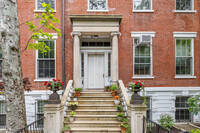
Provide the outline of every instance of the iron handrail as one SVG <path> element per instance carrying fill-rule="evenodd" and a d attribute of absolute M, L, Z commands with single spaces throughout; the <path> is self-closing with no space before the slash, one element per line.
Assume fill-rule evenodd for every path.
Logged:
<path fill-rule="evenodd" d="M 143 133 L 173 133 L 173 132 L 163 127 L 159 124 L 155 122 L 153 122 L 153 121 L 149 119 L 144 116 L 143 117 Z"/>
<path fill-rule="evenodd" d="M 43 125 L 44 119 L 46 117 L 43 117 L 35 121 L 23 128 L 18 130 L 19 131 L 14 132 L 17 133 L 33 133 L 31 132 L 36 133 L 43 133 L 44 131 L 44 123 Z M 40 123 L 41 122 L 43 123 Z"/>

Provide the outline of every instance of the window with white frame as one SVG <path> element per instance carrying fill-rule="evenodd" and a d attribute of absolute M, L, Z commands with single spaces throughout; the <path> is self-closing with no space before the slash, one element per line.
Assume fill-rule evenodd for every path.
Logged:
<path fill-rule="evenodd" d="M 176 75 L 191 75 L 192 77 L 193 73 L 193 52 L 192 48 L 193 48 L 192 44 L 193 40 L 191 38 L 187 39 L 181 38 L 183 39 L 178 39 L 177 37 L 176 42 Z"/>
<path fill-rule="evenodd" d="M 0 101 L 0 128 L 5 128 L 6 124 L 6 114 L 5 105 L 5 101 Z"/>
<path fill-rule="evenodd" d="M 134 10 L 152 10 L 152 0 L 133 0 L 134 8 Z"/>
<path fill-rule="evenodd" d="M 151 64 L 152 66 L 151 59 L 151 46 L 143 45 L 142 46 L 138 45 L 139 46 L 135 46 L 134 49 L 135 50 L 134 53 L 135 53 L 134 56 L 134 76 L 151 76 Z M 138 39 L 134 39 L 134 43 L 137 43 L 138 41 Z"/>
<path fill-rule="evenodd" d="M 193 3 L 194 5 L 193 0 L 176 0 L 176 10 L 183 10 L 187 11 L 188 10 L 193 10 Z"/>
<path fill-rule="evenodd" d="M 55 52 L 56 54 L 55 45 L 55 40 L 51 40 L 47 41 L 44 41 L 44 42 L 48 47 L 49 45 L 50 51 L 49 51 L 45 53 L 40 52 L 42 51 L 37 51 L 37 79 L 48 79 L 55 78 L 56 76 L 55 60 L 56 60 Z"/>
<path fill-rule="evenodd" d="M 2 78 L 2 53 L 0 49 L 0 81 Z"/>
<path fill-rule="evenodd" d="M 177 122 L 186 122 L 191 121 L 191 115 L 188 109 L 188 106 L 187 101 L 189 97 L 176 97 L 175 104 L 176 111 L 175 114 L 175 118 Z"/>
<path fill-rule="evenodd" d="M 36 10 L 44 10 L 44 6 L 43 8 L 41 4 L 43 3 L 50 4 L 51 4 L 51 9 L 52 7 L 55 11 L 55 8 L 56 0 L 36 0 Z"/>
<path fill-rule="evenodd" d="M 88 10 L 100 11 L 107 10 L 107 1 L 109 0 L 88 0 Z"/>
<path fill-rule="evenodd" d="M 38 120 L 44 116 L 44 105 L 47 104 L 48 101 L 46 100 L 38 100 L 36 104 L 37 105 L 36 110 L 37 110 L 36 115 L 36 120 Z M 43 121 L 39 121 L 38 125 L 36 126 L 40 126 L 43 125 Z"/>

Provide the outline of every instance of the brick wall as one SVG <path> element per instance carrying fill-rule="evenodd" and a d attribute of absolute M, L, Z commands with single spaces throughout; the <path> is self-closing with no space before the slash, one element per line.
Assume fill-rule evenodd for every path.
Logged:
<path fill-rule="evenodd" d="M 144 79 L 146 86 L 160 87 L 164 87 L 193 86 L 200 86 L 199 76 L 200 72 L 200 50 L 199 43 L 200 45 L 199 33 L 194 40 L 194 74 L 196 77 L 196 79 L 175 79 L 175 39 L 173 36 L 173 32 L 199 32 L 200 28 L 200 13 L 199 15 L 200 8 L 200 4 L 198 0 L 194 0 L 194 9 L 198 12 L 194 13 L 175 13 L 175 0 L 169 0 L 165 1 L 161 0 L 153 0 L 153 13 L 133 13 L 133 0 L 108 0 L 109 13 L 101 13 L 87 12 L 87 0 L 66 0 L 65 19 L 65 30 L 66 36 L 65 40 L 66 68 L 66 81 L 72 79 L 73 67 L 73 47 L 72 43 L 73 41 L 70 35 L 72 31 L 72 26 L 68 15 L 75 15 L 79 14 L 86 15 L 123 15 L 123 17 L 120 28 L 121 36 L 119 40 L 119 78 L 123 80 L 126 84 L 131 81 L 135 81 L 132 79 L 133 73 L 133 39 L 131 36 L 131 32 L 136 31 L 152 31 L 156 32 L 155 36 L 153 39 L 153 73 L 154 79 Z M 22 54 L 22 58 L 23 76 L 31 78 L 32 84 L 34 89 L 45 89 L 42 83 L 32 81 L 35 79 L 35 50 L 28 50 Z M 19 16 L 20 23 L 34 17 L 35 2 L 34 0 L 30 1 L 18 0 Z M 57 69 L 57 78 L 62 78 L 62 41 L 60 37 L 57 41 L 57 63 L 56 61 Z M 27 34 L 28 26 L 20 26 L 21 38 L 21 48 L 25 47 L 25 44 L 30 36 Z M 57 11 L 55 14 L 57 18 L 62 19 L 61 8 L 62 4 L 60 0 L 57 0 Z M 56 27 L 61 29 L 61 24 Z"/>

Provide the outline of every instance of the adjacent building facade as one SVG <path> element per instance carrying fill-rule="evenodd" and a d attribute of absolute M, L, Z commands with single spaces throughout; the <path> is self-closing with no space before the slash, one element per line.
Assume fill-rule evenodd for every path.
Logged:
<path fill-rule="evenodd" d="M 64 32 L 63 37 L 59 37 L 53 32 L 53 39 L 44 41 L 50 46 L 51 51 L 46 55 L 34 50 L 27 50 L 21 54 L 22 58 L 23 77 L 28 77 L 32 84 L 32 92 L 25 92 L 28 124 L 42 115 L 44 104 L 51 92 L 47 91 L 43 83 L 54 78 L 63 80 L 67 83 L 70 79 L 74 79 L 74 87 L 81 87 L 84 89 L 102 89 L 110 81 L 122 80 L 127 87 L 129 82 L 133 82 L 139 80 L 143 80 L 145 84 L 145 95 L 147 96 L 148 112 L 148 117 L 155 121 L 159 119 L 160 115 L 166 113 L 171 115 L 175 118 L 177 122 L 200 122 L 200 116 L 192 116 L 188 111 L 186 102 L 189 97 L 200 94 L 200 39 L 199 35 L 200 29 L 200 2 L 196 0 L 117 0 L 68 0 L 64 1 L 54 0 L 36 0 L 30 1 L 18 0 L 18 14 L 20 23 L 34 18 L 35 13 L 41 14 L 45 11 L 41 6 L 42 2 L 51 3 L 52 7 L 55 11 L 54 15 L 62 22 L 55 26 Z M 26 24 L 20 27 L 20 32 L 21 50 L 25 47 L 30 36 Z M 3 101 L 4 97 L 0 95 L 0 113 L 5 115 Z M 39 25 L 39 20 L 32 20 L 36 23 Z M 45 30 L 50 33 L 52 31 Z M 0 58 L 0 65 L 2 61 Z"/>

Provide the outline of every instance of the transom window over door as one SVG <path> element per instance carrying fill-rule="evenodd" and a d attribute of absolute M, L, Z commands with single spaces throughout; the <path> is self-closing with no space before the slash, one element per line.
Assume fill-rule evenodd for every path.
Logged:
<path fill-rule="evenodd" d="M 98 11 L 107 10 L 107 0 L 88 0 L 88 10 L 93 10 L 96 11 L 94 10 Z"/>
<path fill-rule="evenodd" d="M 50 47 L 50 51 L 49 51 L 46 53 L 41 53 L 41 51 L 36 52 L 38 53 L 37 64 L 37 78 L 40 79 L 46 79 L 53 78 L 57 77 L 55 75 L 56 71 L 55 66 L 55 41 L 44 41 L 45 44 Z"/>
<path fill-rule="evenodd" d="M 192 72 L 193 66 L 193 61 L 192 44 L 192 39 L 176 39 L 176 75 L 193 75 L 193 70 Z"/>
<path fill-rule="evenodd" d="M 50 4 L 51 4 L 51 9 L 52 7 L 55 11 L 55 1 L 57 0 L 36 0 L 37 4 L 36 2 L 37 6 L 37 8 L 36 6 L 37 10 L 44 10 L 44 6 L 43 8 L 41 4 L 43 3 Z"/>
<path fill-rule="evenodd" d="M 194 0 L 176 0 L 176 10 L 193 10 L 193 3 L 194 5 L 193 1 Z"/>
<path fill-rule="evenodd" d="M 133 0 L 134 2 L 134 10 L 152 10 L 152 0 Z"/>

